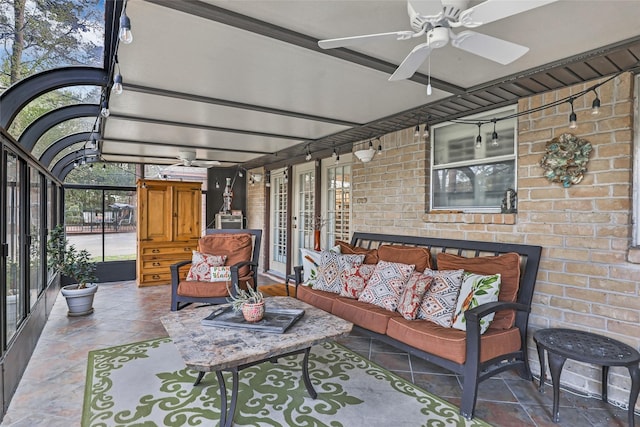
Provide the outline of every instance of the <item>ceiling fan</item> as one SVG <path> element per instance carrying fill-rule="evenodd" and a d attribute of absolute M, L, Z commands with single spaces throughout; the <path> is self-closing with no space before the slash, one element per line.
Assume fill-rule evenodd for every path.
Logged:
<path fill-rule="evenodd" d="M 426 42 L 418 45 L 412 50 L 390 77 L 388 81 L 396 81 L 410 78 L 428 57 L 433 49 L 440 48 L 451 42 L 452 46 L 499 63 L 505 65 L 514 61 L 526 53 L 529 48 L 514 43 L 470 30 L 455 33 L 452 29 L 458 27 L 473 28 L 536 8 L 558 0 L 520 0 L 516 1 L 488 0 L 468 9 L 469 0 L 441 0 L 442 10 L 434 15 L 425 15 L 416 11 L 417 6 L 421 6 L 419 1 L 414 1 L 415 8 L 409 0 L 407 6 L 410 23 L 413 31 L 400 31 L 322 40 L 317 43 L 321 48 L 326 49 L 351 46 L 382 39 L 406 40 L 426 35 Z"/>
<path fill-rule="evenodd" d="M 211 166 L 220 165 L 219 161 L 196 160 L 196 152 L 189 150 L 184 150 L 179 152 L 177 159 L 181 161 L 166 167 L 169 168 L 176 166 L 191 167 L 206 167 Z"/>

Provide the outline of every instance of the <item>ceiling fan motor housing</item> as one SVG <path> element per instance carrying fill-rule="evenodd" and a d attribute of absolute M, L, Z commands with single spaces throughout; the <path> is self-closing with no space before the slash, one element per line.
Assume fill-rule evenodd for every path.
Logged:
<path fill-rule="evenodd" d="M 441 1 L 443 9 L 444 18 L 450 21 L 456 22 L 459 20 L 460 14 L 463 10 L 467 9 L 468 4 L 468 0 L 443 0 Z"/>
<path fill-rule="evenodd" d="M 427 32 L 427 39 L 428 43 L 431 48 L 440 48 L 446 45 L 449 41 L 449 29 L 444 27 L 437 27 Z"/>

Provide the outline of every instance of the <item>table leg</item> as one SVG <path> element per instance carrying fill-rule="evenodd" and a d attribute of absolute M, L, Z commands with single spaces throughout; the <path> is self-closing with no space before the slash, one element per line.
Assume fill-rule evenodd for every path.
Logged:
<path fill-rule="evenodd" d="M 201 381 L 205 374 L 205 372 L 201 371 L 199 371 L 198 374 L 198 376 L 195 382 L 194 381 L 194 386 L 197 386 Z"/>
<path fill-rule="evenodd" d="M 308 367 L 309 356 L 311 348 L 306 348 L 303 361 L 303 379 L 306 387 L 309 394 L 313 399 L 317 399 L 317 393 L 314 388 L 312 384 L 309 376 Z"/>
<path fill-rule="evenodd" d="M 218 370 L 216 374 L 218 380 L 221 405 L 220 410 L 220 424 L 219 422 L 220 427 L 227 425 L 227 401 L 226 386 L 222 372 Z"/>
<path fill-rule="evenodd" d="M 605 403 L 609 400 L 607 398 L 608 390 L 608 380 L 609 366 L 603 365 L 602 370 L 602 381 L 601 385 L 602 389 L 602 399 Z"/>
<path fill-rule="evenodd" d="M 549 366 L 552 380 L 553 390 L 553 422 L 556 423 L 559 421 L 559 403 L 560 381 L 561 372 L 564 364 L 566 360 L 566 358 L 548 351 Z"/>
<path fill-rule="evenodd" d="M 543 348 L 539 345 L 537 345 L 537 349 L 540 365 L 540 376 L 539 387 L 538 389 L 540 393 L 544 393 L 544 384 L 546 373 L 546 368 L 544 356 L 544 348 Z"/>
<path fill-rule="evenodd" d="M 227 398 L 225 382 L 221 371 L 216 371 L 217 378 L 218 378 L 221 402 L 220 415 L 220 426 L 228 427 L 232 427 L 237 402 L 239 383 L 239 369 L 234 368 L 230 370 L 232 377 L 232 389 L 230 406 L 227 409 Z"/>
<path fill-rule="evenodd" d="M 628 423 L 629 427 L 634 427 L 634 410 L 635 406 L 640 390 L 640 368 L 637 363 L 635 363 L 628 367 L 630 373 L 632 384 L 630 394 L 629 406 L 628 411 L 629 422 Z"/>

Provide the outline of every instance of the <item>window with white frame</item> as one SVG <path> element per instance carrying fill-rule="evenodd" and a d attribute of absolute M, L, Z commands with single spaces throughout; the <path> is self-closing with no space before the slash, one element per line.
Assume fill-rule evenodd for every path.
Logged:
<path fill-rule="evenodd" d="M 339 164 L 326 168 L 326 208 L 324 217 L 327 221 L 326 239 L 329 247 L 333 246 L 336 240 L 348 241 L 349 237 L 351 206 L 351 164 Z"/>
<path fill-rule="evenodd" d="M 506 118 L 517 113 L 517 106 L 510 106 L 462 119 L 464 123 L 448 122 L 432 126 L 431 177 L 431 210 L 458 210 L 468 212 L 500 212 L 502 201 L 508 189 L 516 190 L 517 122 L 516 117 Z M 494 124 L 498 139 L 493 141 Z M 479 144 L 477 135 L 482 136 Z M 495 123 L 489 122 L 497 118 Z M 479 128 L 477 123 L 483 123 Z"/>

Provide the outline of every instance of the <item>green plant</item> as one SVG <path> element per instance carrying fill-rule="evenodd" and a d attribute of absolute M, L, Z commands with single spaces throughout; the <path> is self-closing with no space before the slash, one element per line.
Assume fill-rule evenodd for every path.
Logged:
<path fill-rule="evenodd" d="M 96 263 L 91 260 L 91 256 L 86 249 L 79 250 L 73 245 L 69 245 L 68 240 L 66 239 L 63 226 L 59 225 L 51 231 L 47 244 L 47 265 L 51 268 L 63 275 L 67 276 L 78 284 L 78 289 L 86 288 L 87 283 L 95 282 L 97 278 L 95 274 Z"/>
<path fill-rule="evenodd" d="M 242 310 L 242 306 L 246 303 L 253 304 L 262 302 L 264 300 L 264 296 L 261 291 L 256 290 L 250 285 L 247 286 L 247 290 L 240 289 L 237 285 L 234 286 L 235 294 L 231 292 L 228 287 L 230 298 L 229 296 L 228 300 L 231 304 L 234 311 L 239 312 Z"/>

